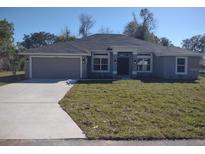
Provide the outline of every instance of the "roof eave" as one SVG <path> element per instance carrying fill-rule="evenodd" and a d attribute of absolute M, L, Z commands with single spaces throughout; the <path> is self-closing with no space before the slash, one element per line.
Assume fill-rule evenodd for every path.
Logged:
<path fill-rule="evenodd" d="M 159 53 L 154 55 L 161 57 L 166 56 L 179 56 L 192 57 L 190 56 L 199 57 L 203 57 L 201 55 L 197 54 L 190 54 L 182 53 L 178 54 L 180 53 L 174 54 L 163 54 Z"/>
<path fill-rule="evenodd" d="M 19 55 L 28 56 L 38 56 L 36 55 L 43 56 L 89 56 L 92 54 L 88 53 L 36 53 L 22 52 L 23 53 L 19 53 Z"/>

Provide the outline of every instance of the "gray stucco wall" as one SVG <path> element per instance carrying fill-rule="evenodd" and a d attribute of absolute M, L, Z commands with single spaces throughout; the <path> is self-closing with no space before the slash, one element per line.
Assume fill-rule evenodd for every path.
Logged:
<path fill-rule="evenodd" d="M 188 60 L 189 58 L 188 63 L 188 71 L 189 77 L 194 79 L 198 78 L 199 74 L 199 70 L 201 57 L 189 57 Z"/>
<path fill-rule="evenodd" d="M 87 62 L 89 61 L 87 60 L 88 56 L 82 56 L 82 78 L 87 78 Z M 83 61 L 85 61 L 83 62 Z M 84 60 L 83 60 L 84 59 Z"/>
<path fill-rule="evenodd" d="M 131 52 L 129 55 L 129 75 L 132 76 L 133 66 L 133 54 Z"/>
<path fill-rule="evenodd" d="M 195 79 L 198 77 L 199 71 L 198 73 L 200 57 L 188 57 L 188 66 L 187 75 L 176 75 L 175 71 L 176 57 L 172 56 L 164 56 L 158 57 L 154 55 L 153 56 L 153 69 L 152 73 L 139 73 L 138 71 L 137 75 L 136 75 L 132 73 L 136 71 L 136 64 L 132 63 L 135 59 L 136 61 L 137 55 L 132 54 L 132 56 L 130 59 L 130 76 L 133 77 L 142 77 L 146 76 L 163 78 L 168 79 Z M 110 78 L 115 77 L 117 76 L 112 73 L 116 71 L 117 71 L 117 64 L 113 60 L 117 59 L 117 55 L 113 55 L 112 51 L 111 53 L 110 51 L 110 68 L 109 72 L 103 73 L 96 73 L 92 72 L 92 67 L 91 56 L 85 56 L 81 58 L 85 60 L 82 63 L 82 78 Z M 25 62 L 25 73 L 27 78 L 29 78 L 29 61 L 27 60 Z M 24 58 L 29 60 L 29 56 L 27 56 Z"/>
<path fill-rule="evenodd" d="M 158 57 L 154 55 L 153 56 L 153 77 L 163 77 L 163 57 Z"/>
<path fill-rule="evenodd" d="M 111 61 L 112 65 L 112 77 L 118 76 L 117 75 L 117 56 L 118 58 L 117 54 L 112 54 L 112 63 Z"/>
<path fill-rule="evenodd" d="M 197 78 L 199 73 L 198 73 L 200 57 L 196 57 L 192 56 L 193 57 L 187 57 L 188 61 L 187 71 L 187 75 L 178 75 L 175 73 L 176 57 L 174 56 L 156 56 L 153 54 L 152 64 L 153 62 L 152 71 L 153 72 L 137 72 L 137 74 L 135 74 L 137 70 L 136 64 L 134 64 L 134 60 L 137 60 L 137 56 L 136 54 L 132 54 L 132 55 L 130 58 L 130 67 L 129 73 L 130 71 L 130 76 L 135 78 L 136 77 L 155 77 L 167 79 L 195 79 Z M 112 55 L 114 54 L 110 53 L 111 57 L 110 58 L 110 71 L 106 73 L 94 73 L 92 72 L 91 57 L 88 57 L 87 67 L 88 71 L 88 78 L 106 78 L 115 77 L 118 75 L 114 75 L 113 72 L 117 72 L 117 64 L 113 61 L 116 60 L 117 60 L 117 55 Z"/>
<path fill-rule="evenodd" d="M 176 71 L 176 57 L 174 56 L 158 57 L 154 56 L 154 60 L 153 67 L 154 65 L 153 72 L 153 76 L 168 79 L 196 79 L 198 77 L 198 73 L 200 57 L 187 57 L 188 62 L 187 69 L 187 75 L 177 75 L 175 71 Z"/>

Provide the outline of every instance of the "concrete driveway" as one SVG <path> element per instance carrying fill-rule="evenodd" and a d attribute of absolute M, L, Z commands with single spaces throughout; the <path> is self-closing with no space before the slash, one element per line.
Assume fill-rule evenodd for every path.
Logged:
<path fill-rule="evenodd" d="M 40 80 L 32 80 L 26 80 L 22 82 L 5 85 L 0 87 L 0 139 L 46 139 L 85 138 L 85 136 L 79 127 L 75 123 L 61 108 L 58 104 L 58 101 L 63 98 L 65 94 L 72 86 L 67 85 L 65 81 L 59 80 L 50 80 L 44 79 Z"/>

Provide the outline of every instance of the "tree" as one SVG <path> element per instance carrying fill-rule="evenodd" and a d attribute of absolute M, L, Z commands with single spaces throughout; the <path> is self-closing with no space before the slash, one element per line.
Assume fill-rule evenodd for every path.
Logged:
<path fill-rule="evenodd" d="M 85 14 L 81 14 L 79 18 L 80 22 L 79 34 L 83 36 L 81 37 L 88 37 L 86 36 L 90 35 L 90 29 L 94 26 L 95 22 L 92 18 L 93 17 Z"/>
<path fill-rule="evenodd" d="M 13 39 L 14 29 L 14 25 L 6 20 L 7 19 L 2 19 L 4 20 L 0 20 L 0 62 L 1 67 L 0 69 L 5 70 L 9 70 L 10 68 L 10 62 L 9 57 L 11 54 L 13 50 L 13 45 L 14 37 Z"/>
<path fill-rule="evenodd" d="M 18 66 L 19 60 L 18 49 L 13 48 L 9 53 L 8 60 L 9 58 L 10 66 L 10 70 L 12 71 L 13 75 L 16 75 L 16 73 Z"/>
<path fill-rule="evenodd" d="M 151 33 L 147 33 L 145 37 L 145 40 L 152 43 L 159 44 L 160 44 L 160 38 L 158 38 L 152 31 Z"/>
<path fill-rule="evenodd" d="M 198 53 L 203 53 L 205 50 L 205 34 L 203 35 L 196 35 L 190 38 L 191 39 L 186 39 L 182 41 L 182 46 L 183 48 L 191 50 Z"/>
<path fill-rule="evenodd" d="M 128 36 L 132 37 L 136 37 L 136 34 L 138 29 L 138 25 L 135 14 L 133 12 L 132 16 L 133 14 L 133 20 L 131 21 L 126 25 L 123 33 Z"/>
<path fill-rule="evenodd" d="M 173 46 L 172 42 L 167 38 L 166 37 L 162 37 L 160 40 L 160 44 L 163 46 L 165 46 L 169 47 Z"/>
<path fill-rule="evenodd" d="M 145 9 L 141 9 L 140 14 L 140 15 L 143 20 L 143 21 L 139 27 L 137 32 L 136 37 L 143 40 L 149 40 L 149 38 L 150 34 L 155 27 L 155 22 L 153 13 L 151 13 L 146 7 Z"/>
<path fill-rule="evenodd" d="M 14 39 L 13 38 L 14 30 L 14 26 L 11 22 L 10 24 L 5 18 L 4 20 L 0 20 L 0 56 L 2 57 L 7 56 L 9 51 L 13 48 L 13 43 Z"/>
<path fill-rule="evenodd" d="M 155 25 L 154 14 L 151 12 L 146 8 L 145 9 L 141 9 L 140 14 L 140 15 L 143 19 L 142 25 L 146 30 L 151 31 L 155 28 Z"/>
<path fill-rule="evenodd" d="M 63 42 L 75 40 L 75 37 L 73 36 L 71 36 L 70 30 L 66 27 L 64 31 L 58 36 L 57 37 L 55 42 Z"/>
<path fill-rule="evenodd" d="M 57 37 L 53 34 L 45 32 L 35 32 L 37 33 L 32 33 L 28 35 L 24 35 L 23 42 L 22 41 L 21 45 L 28 49 L 31 48 L 35 48 L 44 46 L 52 44 L 56 42 Z"/>
<path fill-rule="evenodd" d="M 11 70 L 13 73 L 13 75 L 16 75 L 16 70 L 19 69 L 20 64 L 23 64 L 24 62 L 23 58 L 19 58 L 21 57 L 17 54 L 22 51 L 23 48 L 20 48 L 18 42 L 16 46 L 15 46 L 13 42 L 14 42 L 13 33 L 14 35 L 14 26 L 11 22 L 10 24 L 5 18 L 4 20 L 0 20 L 0 56 L 1 62 L 2 62 L 4 67 L 0 69 L 7 70 Z M 21 66 L 21 69 L 23 69 L 23 66 Z"/>
<path fill-rule="evenodd" d="M 99 33 L 107 34 L 111 34 L 112 32 L 109 28 L 109 27 L 104 28 L 102 25 L 99 31 Z"/>
<path fill-rule="evenodd" d="M 153 13 L 151 13 L 148 9 L 144 8 L 146 9 L 141 9 L 140 14 L 140 16 L 142 19 L 143 20 L 142 23 L 139 23 L 137 22 L 135 14 L 133 12 L 133 20 L 129 22 L 126 26 L 124 30 L 124 34 L 129 36 L 132 37 L 147 41 L 158 44 L 160 43 L 160 39 L 152 32 L 155 27 L 155 21 Z"/>
<path fill-rule="evenodd" d="M 17 43 L 14 48 L 16 53 L 17 53 L 17 56 L 19 57 L 16 58 L 18 62 L 15 64 L 17 64 L 16 67 L 18 70 L 24 70 L 25 61 L 25 57 L 24 56 L 20 56 L 19 53 L 22 52 L 20 53 L 25 52 L 25 48 L 20 44 L 22 43 L 17 42 Z"/>

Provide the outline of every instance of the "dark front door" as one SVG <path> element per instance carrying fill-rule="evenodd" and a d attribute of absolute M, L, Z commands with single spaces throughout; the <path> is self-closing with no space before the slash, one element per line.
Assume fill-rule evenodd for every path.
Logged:
<path fill-rule="evenodd" d="M 129 58 L 127 57 L 119 57 L 117 61 L 117 69 L 118 75 L 129 75 Z"/>

